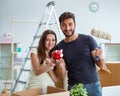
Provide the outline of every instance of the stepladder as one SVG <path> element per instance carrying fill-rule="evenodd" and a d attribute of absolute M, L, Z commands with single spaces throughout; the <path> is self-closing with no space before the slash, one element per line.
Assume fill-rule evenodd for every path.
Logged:
<path fill-rule="evenodd" d="M 37 29 L 34 36 L 33 35 L 33 39 L 29 47 L 29 49 L 27 53 L 22 66 L 20 70 L 14 85 L 11 92 L 22 91 L 22 90 L 26 90 L 28 84 L 30 72 L 31 71 L 31 67 L 29 67 L 28 68 L 27 63 L 29 63 L 31 62 L 30 58 L 30 54 L 32 49 L 37 47 L 38 41 L 40 38 L 43 31 L 48 29 L 55 30 L 55 31 L 57 35 L 57 39 L 59 39 L 59 40 L 63 38 L 63 35 L 59 26 L 59 24 L 55 8 L 55 3 L 56 2 L 52 1 L 50 2 L 45 6 L 45 10 L 44 10 L 40 21 Z"/>

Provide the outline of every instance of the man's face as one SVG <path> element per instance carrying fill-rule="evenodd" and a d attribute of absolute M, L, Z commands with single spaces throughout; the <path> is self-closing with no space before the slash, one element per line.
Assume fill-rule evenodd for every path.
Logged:
<path fill-rule="evenodd" d="M 60 26 L 61 28 L 61 29 L 66 37 L 71 37 L 74 33 L 76 25 L 72 18 L 67 18 L 69 19 L 65 19 L 63 22 L 62 21 Z"/>

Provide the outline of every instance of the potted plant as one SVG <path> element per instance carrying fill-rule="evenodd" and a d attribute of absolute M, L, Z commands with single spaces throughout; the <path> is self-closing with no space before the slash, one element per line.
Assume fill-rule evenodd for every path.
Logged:
<path fill-rule="evenodd" d="M 70 93 L 71 96 L 88 96 L 87 93 L 88 93 L 86 89 L 85 87 L 84 89 L 84 85 L 81 83 L 77 84 L 76 84 L 71 88 Z"/>

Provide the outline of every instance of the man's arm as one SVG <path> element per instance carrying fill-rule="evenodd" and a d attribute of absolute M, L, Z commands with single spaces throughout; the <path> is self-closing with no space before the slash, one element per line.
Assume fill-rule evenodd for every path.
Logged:
<path fill-rule="evenodd" d="M 93 58 L 95 59 L 96 56 L 100 57 L 99 58 L 97 61 L 95 60 L 96 65 L 102 70 L 106 71 L 110 73 L 111 73 L 109 69 L 107 68 L 105 60 L 102 53 L 103 53 L 102 50 L 102 49 L 97 48 L 91 52 Z"/>
<path fill-rule="evenodd" d="M 56 67 L 55 65 L 55 70 L 54 68 L 57 78 L 62 78 L 63 79 L 66 75 L 66 68 L 65 63 L 63 59 L 58 60 L 60 61 L 55 61 Z"/>

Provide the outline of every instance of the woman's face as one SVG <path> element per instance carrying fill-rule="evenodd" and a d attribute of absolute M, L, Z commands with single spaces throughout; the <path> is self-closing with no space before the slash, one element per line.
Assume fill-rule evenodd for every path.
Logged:
<path fill-rule="evenodd" d="M 46 38 L 45 45 L 46 50 L 51 50 L 55 45 L 56 44 L 55 35 L 51 34 L 48 34 Z"/>

